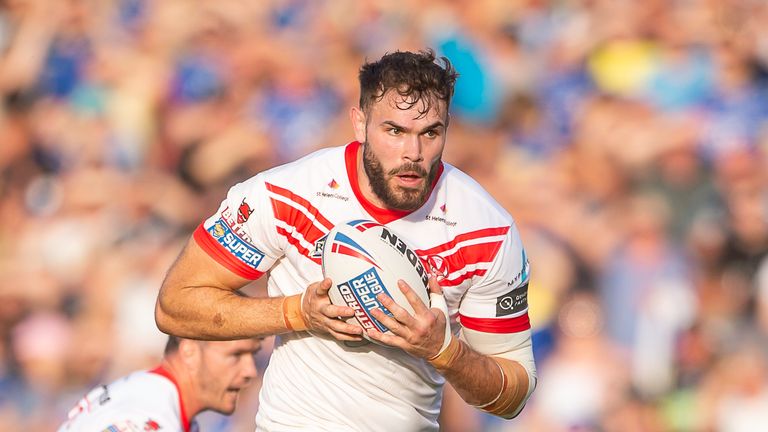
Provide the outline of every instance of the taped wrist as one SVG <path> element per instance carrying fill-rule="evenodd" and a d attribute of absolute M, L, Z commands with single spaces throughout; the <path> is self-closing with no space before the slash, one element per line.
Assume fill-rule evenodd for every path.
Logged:
<path fill-rule="evenodd" d="M 449 369 L 462 354 L 466 350 L 466 346 L 462 343 L 455 336 L 451 335 L 451 339 L 447 346 L 436 355 L 428 359 L 427 359 L 430 364 L 437 369 L 443 369 L 441 370 Z"/>
<path fill-rule="evenodd" d="M 528 391 L 528 375 L 525 369 L 519 363 L 506 359 L 498 357 L 492 357 L 500 369 L 502 376 L 502 385 L 499 394 L 491 401 L 485 404 L 476 407 L 488 413 L 507 418 L 511 418 L 517 415 L 521 410 L 524 405 Z"/>
<path fill-rule="evenodd" d="M 307 330 L 308 326 L 301 312 L 302 300 L 302 295 L 298 294 L 296 295 L 288 296 L 284 297 L 281 306 L 284 323 L 287 329 L 294 331 L 302 331 Z"/>

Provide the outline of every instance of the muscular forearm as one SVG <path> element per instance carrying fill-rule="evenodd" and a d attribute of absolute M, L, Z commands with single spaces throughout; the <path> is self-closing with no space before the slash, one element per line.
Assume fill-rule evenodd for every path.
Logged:
<path fill-rule="evenodd" d="M 526 371 L 520 364 L 503 358 L 488 356 L 475 352 L 462 341 L 454 339 L 446 350 L 440 356 L 430 361 L 467 403 L 482 408 L 491 413 L 506 417 L 524 402 L 529 385 Z"/>
<path fill-rule="evenodd" d="M 272 335 L 289 331 L 286 327 L 281 308 L 283 298 L 249 298 L 240 296 L 230 290 L 211 287 L 170 287 L 164 286 L 158 298 L 155 315 L 158 328 L 163 332 L 189 338 L 219 340 Z"/>

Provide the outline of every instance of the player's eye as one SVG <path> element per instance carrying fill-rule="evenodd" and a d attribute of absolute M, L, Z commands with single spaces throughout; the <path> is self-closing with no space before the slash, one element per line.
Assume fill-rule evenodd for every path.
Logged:
<path fill-rule="evenodd" d="M 429 138 L 436 138 L 439 134 L 434 130 L 428 130 L 423 134 Z"/>
<path fill-rule="evenodd" d="M 390 135 L 397 136 L 401 134 L 402 132 L 403 131 L 399 128 L 395 127 L 391 127 L 387 130 Z"/>

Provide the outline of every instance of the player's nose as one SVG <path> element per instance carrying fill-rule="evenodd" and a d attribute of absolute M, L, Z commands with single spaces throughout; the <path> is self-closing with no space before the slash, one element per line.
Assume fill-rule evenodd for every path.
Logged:
<path fill-rule="evenodd" d="M 249 383 L 257 376 L 258 372 L 256 365 L 255 359 L 251 355 L 251 357 L 244 359 L 241 369 L 241 375 L 247 384 Z"/>
<path fill-rule="evenodd" d="M 419 162 L 423 159 L 422 150 L 421 136 L 417 134 L 413 134 L 408 137 L 405 141 L 403 147 L 403 158 L 408 161 L 413 162 Z"/>

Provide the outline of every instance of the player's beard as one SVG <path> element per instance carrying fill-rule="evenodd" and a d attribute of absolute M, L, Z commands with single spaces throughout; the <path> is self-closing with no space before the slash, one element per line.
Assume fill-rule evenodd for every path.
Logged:
<path fill-rule="evenodd" d="M 421 166 L 412 162 L 403 164 L 385 173 L 379 160 L 370 148 L 370 146 L 366 141 L 363 145 L 363 166 L 373 191 L 385 205 L 389 208 L 405 211 L 412 211 L 418 209 L 428 198 L 432 184 L 437 174 L 440 161 L 439 157 L 431 166 L 428 173 Z M 425 179 L 419 188 L 407 188 L 396 185 L 390 185 L 388 180 L 403 172 L 413 172 Z"/>

